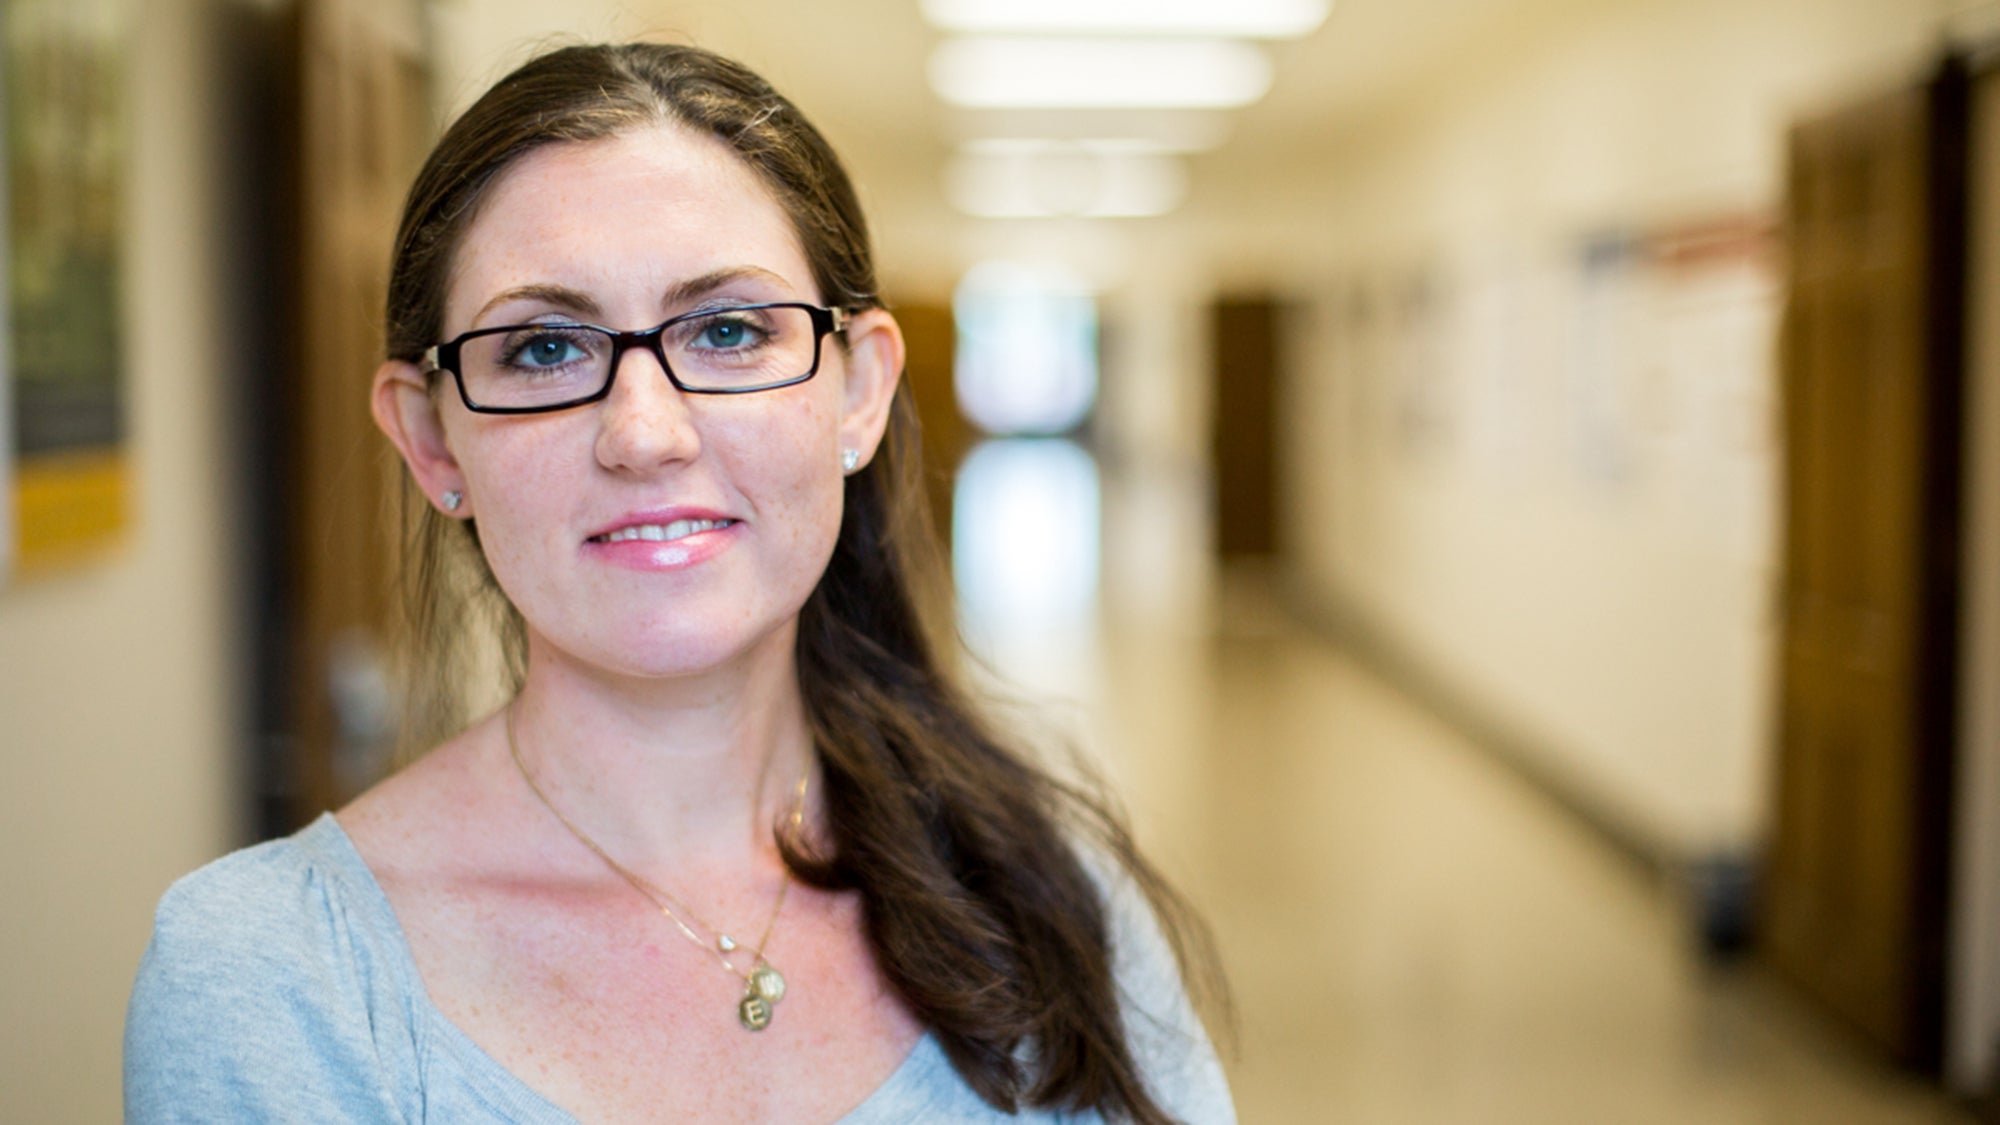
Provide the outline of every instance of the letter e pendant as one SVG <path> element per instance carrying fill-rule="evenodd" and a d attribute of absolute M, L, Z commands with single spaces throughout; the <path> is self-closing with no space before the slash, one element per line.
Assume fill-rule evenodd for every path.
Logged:
<path fill-rule="evenodd" d="M 752 1031 L 761 1031 L 770 1024 L 773 1011 L 771 1004 L 753 988 L 747 990 L 739 1004 L 739 1019 L 745 1028 Z"/>

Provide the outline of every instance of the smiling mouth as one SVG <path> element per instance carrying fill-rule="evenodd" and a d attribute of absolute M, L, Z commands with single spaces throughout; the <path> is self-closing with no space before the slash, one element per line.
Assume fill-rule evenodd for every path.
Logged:
<path fill-rule="evenodd" d="M 638 540 L 658 542 L 674 541 L 697 533 L 731 526 L 738 521 L 730 519 L 680 519 L 667 524 L 637 524 L 621 528 L 605 534 L 591 537 L 591 542 L 610 543 Z"/>

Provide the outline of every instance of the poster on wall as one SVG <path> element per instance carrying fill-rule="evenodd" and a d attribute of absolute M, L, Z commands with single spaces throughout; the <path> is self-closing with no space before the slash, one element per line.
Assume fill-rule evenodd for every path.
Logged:
<path fill-rule="evenodd" d="M 1585 239 L 1577 255 L 1578 283 L 1569 391 L 1571 444 L 1579 477 L 1605 494 L 1623 494 L 1635 487 L 1643 469 L 1642 445 L 1643 407 L 1655 342 L 1652 335 L 1651 277 L 1641 237 L 1623 230 L 1599 232 Z"/>
<path fill-rule="evenodd" d="M 0 588 L 4 588 L 13 572 L 17 537 L 14 510 L 14 412 L 12 407 L 11 348 L 4 311 L 6 287 L 0 275 Z M 0 214 L 8 214 L 4 157 L 4 149 L 0 149 Z M 7 261 L 7 224 L 0 222 L 0 262 Z M 4 91 L 7 75 L 4 50 L 0 50 L 0 91 Z M 0 128 L 4 128 L 6 97 L 0 93 Z"/>
<path fill-rule="evenodd" d="M 132 9 L 125 0 L 12 0 L 4 6 L 4 51 L 0 51 L 0 76 L 5 90 L 6 317 L 4 370 L 11 465 L 9 559 L 13 575 L 33 575 L 100 554 L 120 537 L 129 520 L 130 480 L 120 307 L 124 168 L 128 143 L 124 119 L 124 43 Z"/>

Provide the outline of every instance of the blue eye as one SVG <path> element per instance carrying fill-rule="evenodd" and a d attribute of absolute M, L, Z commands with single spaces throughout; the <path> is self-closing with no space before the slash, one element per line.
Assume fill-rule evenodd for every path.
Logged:
<path fill-rule="evenodd" d="M 675 327 L 674 339 L 681 341 L 676 347 L 713 353 L 738 353 L 761 349 L 771 342 L 775 331 L 770 311 L 758 308 L 739 308 L 722 310 L 688 319 Z"/>
<path fill-rule="evenodd" d="M 549 338 L 534 341 L 524 353 L 524 358 L 531 363 L 546 365 L 561 362 L 574 347 L 565 341 Z"/>
<path fill-rule="evenodd" d="M 556 368 L 590 360 L 594 350 L 582 336 L 587 330 L 572 329 L 563 331 L 540 331 L 528 332 L 508 338 L 498 359 L 502 366 L 541 370 Z"/>
<path fill-rule="evenodd" d="M 719 318 L 707 322 L 697 340 L 700 346 L 722 349 L 738 348 L 756 342 L 756 333 L 752 326 L 740 318 L 725 319 Z"/>
<path fill-rule="evenodd" d="M 568 340 L 553 336 L 542 336 L 529 341 L 517 354 L 516 361 L 532 366 L 555 366 L 572 359 L 579 350 Z"/>

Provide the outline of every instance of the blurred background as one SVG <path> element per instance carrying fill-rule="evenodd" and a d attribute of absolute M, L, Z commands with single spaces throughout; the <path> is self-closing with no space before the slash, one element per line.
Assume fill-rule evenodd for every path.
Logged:
<path fill-rule="evenodd" d="M 654 36 L 740 56 L 802 105 L 846 157 L 874 224 L 886 296 L 903 322 L 967 637 L 1036 739 L 1070 739 L 1104 765 L 1149 845 L 1215 925 L 1241 1011 L 1230 1073 L 1245 1122 L 1962 1122 L 1991 1119 L 2000 1065 L 2000 270 L 2000 5 L 1933 0 L 1016 0 L 568 0 L 15 0 L 4 8 L 8 223 L 8 540 L 0 573 L 0 1120 L 115 1120 L 123 1006 L 159 894 L 202 862 L 341 804 L 387 767 L 398 691 L 387 655 L 394 469 L 366 417 L 389 241 L 408 177 L 443 123 L 495 78 L 551 42 Z"/>

